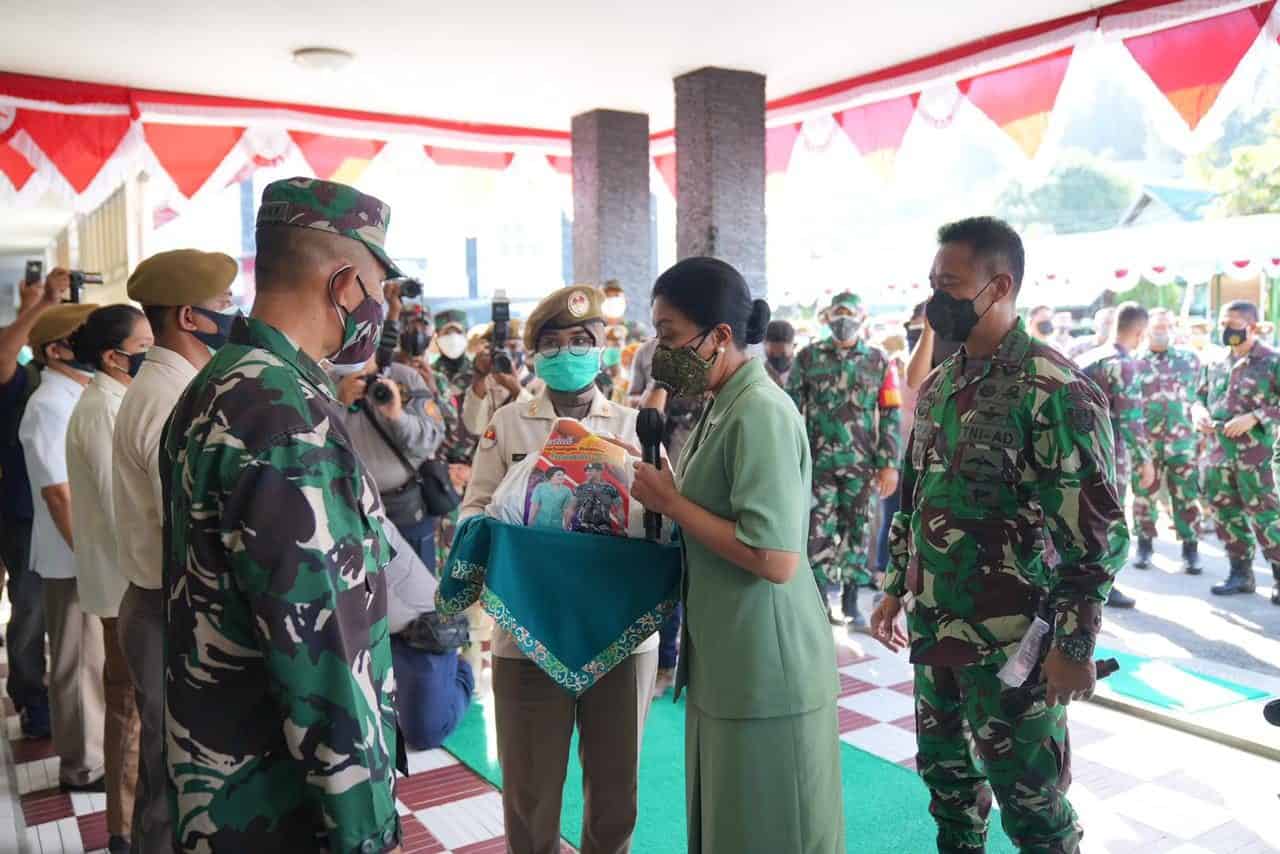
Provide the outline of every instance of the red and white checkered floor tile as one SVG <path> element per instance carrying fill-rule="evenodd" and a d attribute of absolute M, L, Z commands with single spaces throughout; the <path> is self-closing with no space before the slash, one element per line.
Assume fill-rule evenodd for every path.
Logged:
<path fill-rule="evenodd" d="M 1086 828 L 1084 854 L 1257 854 L 1280 851 L 1280 826 L 1274 821 L 1278 774 L 1276 764 L 1086 703 L 1072 707 L 1073 783 L 1070 794 Z M 406 854 L 502 854 L 505 850 L 500 794 L 488 783 L 443 750 L 409 754 L 411 775 L 399 783 L 397 794 Z M 842 741 L 905 767 L 915 768 L 914 721 L 910 664 L 861 638 L 841 641 L 838 658 L 841 687 L 839 716 Z M 34 854 L 65 854 L 104 850 L 107 839 L 103 795 L 65 795 L 57 791 L 57 760 L 48 741 L 15 740 L 12 744 L 21 814 L 26 824 L 26 850 Z M 5 813 L 0 809 L 0 851 L 19 850 L 5 843 Z M 11 735 L 17 735 L 17 717 L 8 720 Z"/>

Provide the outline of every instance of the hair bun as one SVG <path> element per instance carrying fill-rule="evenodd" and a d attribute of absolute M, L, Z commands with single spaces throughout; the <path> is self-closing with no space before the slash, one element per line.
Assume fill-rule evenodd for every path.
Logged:
<path fill-rule="evenodd" d="M 751 314 L 746 329 L 745 340 L 748 345 L 758 344 L 764 341 L 769 323 L 771 319 L 771 308 L 765 300 L 758 299 L 753 301 Z"/>

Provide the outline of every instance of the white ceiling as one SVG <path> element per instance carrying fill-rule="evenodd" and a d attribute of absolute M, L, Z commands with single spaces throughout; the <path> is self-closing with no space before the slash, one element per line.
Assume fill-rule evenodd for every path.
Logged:
<path fill-rule="evenodd" d="M 985 36 L 1100 5 L 1083 0 L 984 0 L 976 4 L 949 0 L 796 0 L 790 4 L 761 0 L 545 0 L 476 0 L 451 4 L 435 0 L 369 0 L 365 2 L 229 0 L 118 0 L 106 3 L 83 0 L 7 1 L 0 5 L 0 70 L 168 90 L 290 101 L 396 113 L 567 130 L 573 114 L 600 107 L 649 112 L 654 132 L 673 125 L 672 77 L 709 64 L 766 73 L 771 99 L 925 55 Z M 340 47 L 356 54 L 356 62 L 338 74 L 308 71 L 292 64 L 291 51 L 306 46 Z"/>

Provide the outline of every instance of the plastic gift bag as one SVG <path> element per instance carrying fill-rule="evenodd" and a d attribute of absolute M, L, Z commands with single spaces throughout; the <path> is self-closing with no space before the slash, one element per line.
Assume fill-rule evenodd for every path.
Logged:
<path fill-rule="evenodd" d="M 630 495 L 635 459 L 618 445 L 591 433 L 577 420 L 564 418 L 557 421 L 540 454 L 531 455 L 511 467 L 495 492 L 486 512 L 488 516 L 509 524 L 591 534 L 644 538 L 643 509 Z"/>

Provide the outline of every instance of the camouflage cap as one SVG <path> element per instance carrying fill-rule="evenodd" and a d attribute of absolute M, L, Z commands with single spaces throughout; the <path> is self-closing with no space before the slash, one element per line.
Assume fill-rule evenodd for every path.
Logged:
<path fill-rule="evenodd" d="M 543 330 L 557 330 L 581 326 L 592 322 L 605 323 L 605 318 L 602 310 L 603 292 L 589 285 L 574 285 L 556 291 L 544 298 L 535 308 L 526 322 L 524 338 L 526 349 L 532 352 L 536 349 L 538 337 Z"/>
<path fill-rule="evenodd" d="M 862 308 L 862 300 L 860 296 L 850 291 L 845 291 L 836 295 L 832 300 L 829 310 L 839 307 L 844 307 L 856 312 Z"/>
<path fill-rule="evenodd" d="M 467 330 L 467 317 L 464 311 L 457 309 L 450 309 L 441 312 L 435 315 L 434 320 L 435 328 L 438 333 L 443 331 L 447 326 L 456 326 L 461 331 L 465 333 Z"/>
<path fill-rule="evenodd" d="M 220 296 L 230 288 L 238 272 L 238 266 L 235 260 L 226 254 L 205 252 L 193 249 L 180 249 L 156 254 L 140 263 L 128 280 L 127 291 L 129 298 L 145 306 L 167 306 L 198 305 Z"/>
<path fill-rule="evenodd" d="M 257 227 L 280 225 L 310 228 L 350 238 L 361 242 L 388 269 L 388 278 L 404 276 L 385 251 L 386 232 L 390 221 L 390 209 L 388 205 L 347 185 L 323 180 L 297 177 L 272 182 L 264 190 L 257 218 Z"/>
<path fill-rule="evenodd" d="M 28 345 L 38 354 L 45 345 L 65 339 L 84 324 L 90 314 L 100 307 L 96 304 L 82 304 L 64 303 L 47 310 L 36 321 L 29 334 Z"/>

